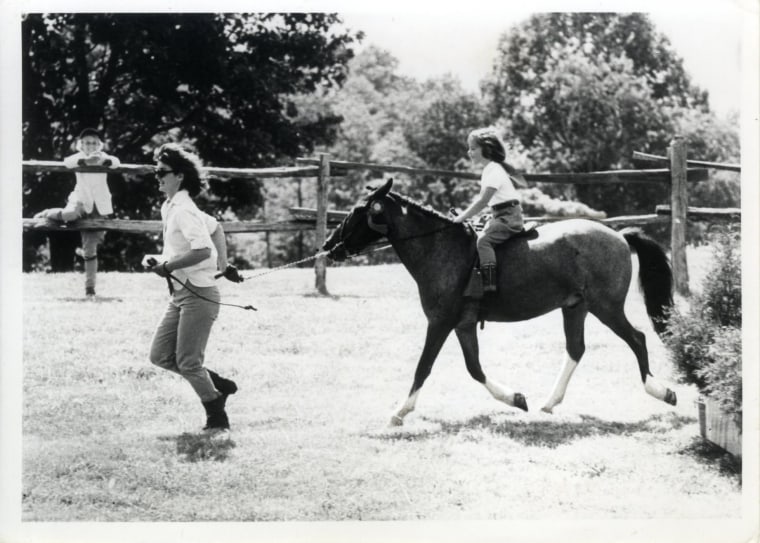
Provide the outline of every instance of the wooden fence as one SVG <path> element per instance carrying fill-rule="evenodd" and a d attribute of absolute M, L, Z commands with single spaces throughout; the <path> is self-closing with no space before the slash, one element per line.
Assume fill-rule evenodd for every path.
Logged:
<path fill-rule="evenodd" d="M 571 184 L 650 183 L 669 183 L 671 187 L 671 206 L 658 206 L 653 214 L 607 218 L 599 221 L 614 227 L 671 222 L 671 261 L 673 266 L 675 287 L 679 293 L 689 294 L 685 252 L 687 218 L 714 220 L 740 218 L 740 209 L 688 208 L 688 183 L 708 180 L 708 168 L 741 171 L 738 165 L 687 160 L 684 138 L 676 137 L 671 144 L 668 157 L 635 152 L 634 159 L 668 164 L 669 168 L 556 174 L 524 174 L 528 182 Z M 316 209 L 291 208 L 292 220 L 271 222 L 259 221 L 233 221 L 222 223 L 226 233 L 316 230 L 316 247 L 321 247 L 326 238 L 328 228 L 336 226 L 347 213 L 327 210 L 330 177 L 345 175 L 349 170 L 365 170 L 386 173 L 403 173 L 413 175 L 432 175 L 440 177 L 479 180 L 481 175 L 469 172 L 413 168 L 397 165 L 383 165 L 331 160 L 328 154 L 320 153 L 318 157 L 297 159 L 297 166 L 269 168 L 205 168 L 206 175 L 226 179 L 316 178 Z M 161 221 L 105 219 L 81 220 L 66 224 L 44 219 L 26 219 L 22 220 L 24 230 L 79 230 L 83 229 L 157 233 L 161 231 Z M 153 173 L 153 165 L 123 164 L 117 168 L 87 167 L 68 169 L 60 162 L 28 160 L 23 162 L 24 171 L 47 171 L 118 172 L 135 175 Z M 315 286 L 320 293 L 326 294 L 326 263 L 324 255 L 315 261 Z M 542 222 L 567 219 L 563 217 L 532 217 L 528 219 Z"/>

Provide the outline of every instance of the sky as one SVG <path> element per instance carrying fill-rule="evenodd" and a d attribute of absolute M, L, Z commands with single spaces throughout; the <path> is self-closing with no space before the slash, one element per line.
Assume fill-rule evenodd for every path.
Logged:
<path fill-rule="evenodd" d="M 467 10 L 419 12 L 401 10 L 390 12 L 342 12 L 346 26 L 365 31 L 365 37 L 359 50 L 372 44 L 391 52 L 399 61 L 399 73 L 421 79 L 451 73 L 458 76 L 467 90 L 478 91 L 480 79 L 488 74 L 494 61 L 500 36 L 513 25 L 526 19 L 532 12 L 509 9 L 488 14 L 480 10 Z M 739 111 L 741 82 L 740 53 L 742 38 L 742 19 L 750 13 L 729 1 L 701 10 L 655 11 L 648 12 L 656 28 L 668 38 L 677 55 L 683 59 L 684 65 L 694 84 L 709 92 L 711 108 L 722 116 L 732 110 Z"/>

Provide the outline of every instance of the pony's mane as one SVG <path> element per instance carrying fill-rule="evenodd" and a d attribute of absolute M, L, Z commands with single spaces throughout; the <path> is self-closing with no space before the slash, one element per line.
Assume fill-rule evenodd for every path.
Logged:
<path fill-rule="evenodd" d="M 458 224 L 453 222 L 452 218 L 434 209 L 428 205 L 420 202 L 398 193 L 394 191 L 390 191 L 389 194 L 398 199 L 408 206 L 422 212 L 423 214 L 431 216 L 451 224 Z"/>

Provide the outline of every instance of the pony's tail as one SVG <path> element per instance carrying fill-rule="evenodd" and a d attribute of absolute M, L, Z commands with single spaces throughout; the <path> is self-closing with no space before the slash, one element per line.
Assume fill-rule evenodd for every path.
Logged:
<path fill-rule="evenodd" d="M 620 232 L 630 246 L 636 251 L 639 261 L 639 283 L 643 292 L 646 309 L 655 330 L 660 335 L 666 330 L 669 310 L 673 305 L 673 280 L 671 267 L 664 249 L 654 240 L 648 237 L 639 228 L 626 228 Z"/>

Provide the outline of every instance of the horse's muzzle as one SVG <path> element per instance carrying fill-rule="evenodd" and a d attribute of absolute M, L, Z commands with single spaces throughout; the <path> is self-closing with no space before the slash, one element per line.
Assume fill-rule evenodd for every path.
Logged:
<path fill-rule="evenodd" d="M 341 262 L 345 260 L 349 256 L 343 244 L 340 243 L 335 246 L 329 250 L 327 256 L 332 260 L 337 262 Z"/>

